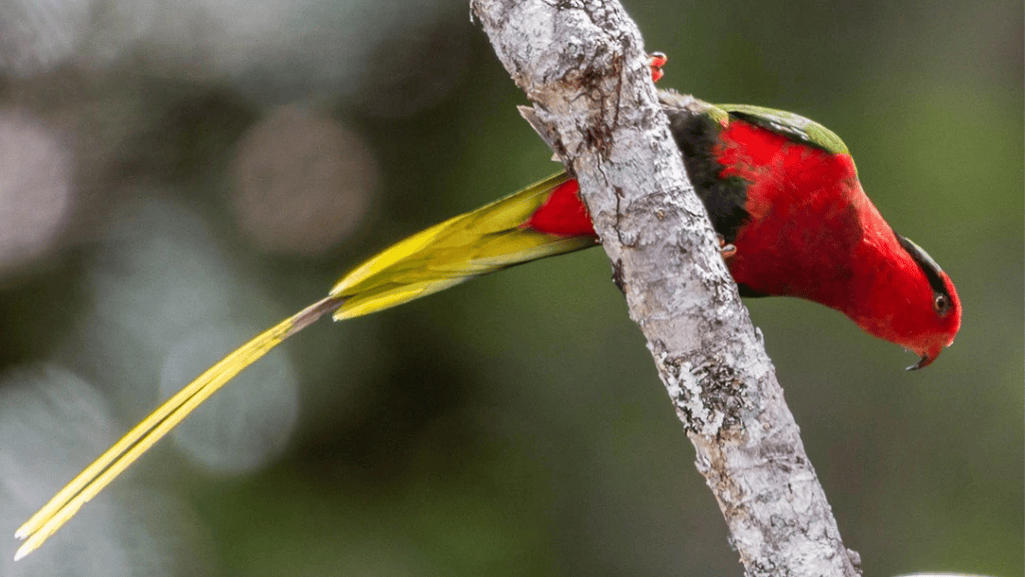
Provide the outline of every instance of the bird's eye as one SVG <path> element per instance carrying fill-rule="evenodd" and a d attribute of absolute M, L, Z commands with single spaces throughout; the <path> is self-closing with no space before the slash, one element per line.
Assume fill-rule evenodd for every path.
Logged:
<path fill-rule="evenodd" d="M 951 307 L 951 301 L 945 294 L 936 294 L 934 298 L 934 309 L 940 317 L 944 317 L 949 311 Z"/>

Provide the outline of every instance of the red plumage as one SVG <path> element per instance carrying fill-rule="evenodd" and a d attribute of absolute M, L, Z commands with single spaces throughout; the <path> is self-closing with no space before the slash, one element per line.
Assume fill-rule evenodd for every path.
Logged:
<path fill-rule="evenodd" d="M 863 191 L 851 155 L 831 152 L 799 142 L 764 128 L 735 120 L 724 129 L 714 153 L 724 167 L 721 177 L 738 177 L 750 183 L 746 208 L 751 218 L 740 230 L 735 243 L 738 251 L 726 262 L 736 281 L 761 294 L 803 297 L 843 312 L 868 333 L 903 346 L 926 358 L 922 366 L 929 364 L 952 341 L 960 326 L 961 314 L 955 288 L 945 273 L 938 273 L 953 300 L 950 312 L 939 315 L 934 304 L 935 290 L 917 262 Z"/>
<path fill-rule="evenodd" d="M 579 184 L 574 178 L 556 187 L 545 202 L 523 225 L 539 232 L 561 236 L 597 236 L 586 207 L 579 197 Z"/>
<path fill-rule="evenodd" d="M 701 125 L 701 132 L 677 134 L 689 168 L 717 167 L 710 182 L 742 182 L 741 213 L 746 215 L 731 241 L 737 251 L 725 260 L 736 282 L 749 294 L 799 297 L 818 302 L 844 313 L 870 334 L 903 346 L 923 357 L 916 369 L 930 364 L 953 340 L 961 324 L 960 304 L 954 286 L 925 253 L 910 252 L 863 191 L 851 156 L 796 138 L 790 133 L 770 129 L 735 116 L 723 121 Z M 539 232 L 562 236 L 595 235 L 588 213 L 578 194 L 578 183 L 572 179 L 554 189 L 549 198 L 523 225 Z M 707 185 L 709 178 L 691 174 L 697 191 L 707 207 L 725 202 L 720 187 Z M 720 236 L 732 234 L 712 215 Z M 714 162 L 702 164 L 692 158 L 704 155 Z M 946 308 L 940 310 L 937 299 L 947 299 Z"/>

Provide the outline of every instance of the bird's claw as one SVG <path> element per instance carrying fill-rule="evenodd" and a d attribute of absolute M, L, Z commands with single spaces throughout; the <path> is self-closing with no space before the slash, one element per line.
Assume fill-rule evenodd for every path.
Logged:
<path fill-rule="evenodd" d="M 658 52 L 653 52 L 648 55 L 648 61 L 651 71 L 652 81 L 656 83 L 664 76 L 664 73 L 661 68 L 667 63 L 667 57 L 664 53 Z"/>
<path fill-rule="evenodd" d="M 736 246 L 731 243 L 726 243 L 722 235 L 717 235 L 718 241 L 719 241 L 720 253 L 723 259 L 728 259 L 732 257 L 736 254 L 737 250 Z"/>

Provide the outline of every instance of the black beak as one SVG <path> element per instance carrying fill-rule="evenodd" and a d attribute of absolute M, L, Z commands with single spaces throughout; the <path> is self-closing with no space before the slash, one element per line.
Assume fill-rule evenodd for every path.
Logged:
<path fill-rule="evenodd" d="M 913 365 L 906 368 L 907 371 L 912 371 L 921 369 L 930 364 L 933 360 L 927 355 L 922 355 L 917 363 Z"/>

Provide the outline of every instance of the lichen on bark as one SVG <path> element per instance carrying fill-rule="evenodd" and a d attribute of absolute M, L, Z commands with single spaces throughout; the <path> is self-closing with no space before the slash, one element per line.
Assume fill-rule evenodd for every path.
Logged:
<path fill-rule="evenodd" d="M 650 78 L 639 31 L 617 2 L 596 0 L 471 0 L 471 12 L 487 33 L 502 63 L 533 105 L 522 113 L 581 183 L 581 193 L 612 264 L 616 284 L 624 293 L 632 317 L 644 334 L 660 376 L 697 454 L 696 464 L 720 506 L 747 575 L 860 575 L 860 559 L 844 547 L 831 510 L 802 444 L 759 333 L 752 324 L 719 253 L 718 244 L 703 207 L 691 186 Z"/>

